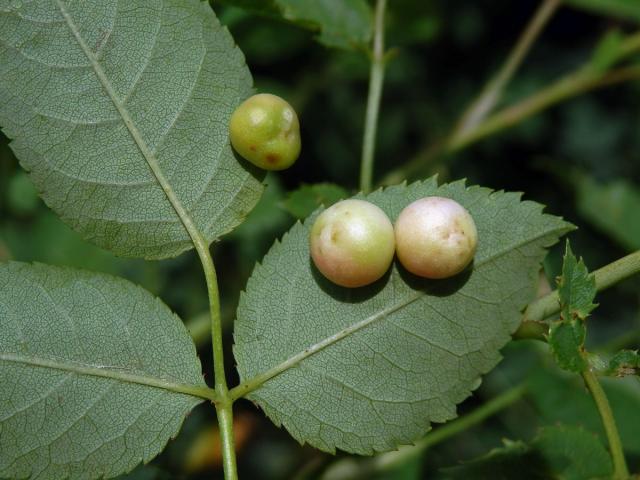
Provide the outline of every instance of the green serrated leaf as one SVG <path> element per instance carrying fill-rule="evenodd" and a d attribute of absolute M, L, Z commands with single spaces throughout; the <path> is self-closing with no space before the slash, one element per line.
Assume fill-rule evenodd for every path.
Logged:
<path fill-rule="evenodd" d="M 46 0 L 35 2 L 0 2 L 0 122 L 18 158 L 48 205 L 85 238 L 123 257 L 168 258 L 193 247 L 185 226 L 188 216 L 209 243 L 236 226 L 257 202 L 262 190 L 259 175 L 236 159 L 228 142 L 227 122 L 236 105 L 250 93 L 251 77 L 242 55 L 226 29 L 221 27 L 209 6 L 196 0 L 70 2 L 65 0 Z M 183 210 L 182 220 L 176 211 Z"/>
<path fill-rule="evenodd" d="M 567 0 L 567 4 L 572 6 L 599 14 L 625 20 L 632 20 L 640 22 L 640 3 L 636 0 Z"/>
<path fill-rule="evenodd" d="M 0 387 L 0 478 L 77 479 L 112 477 L 129 471 L 142 461 L 147 462 L 161 451 L 169 439 L 176 435 L 186 415 L 202 399 L 185 393 L 182 387 L 205 388 L 194 345 L 182 323 L 166 306 L 147 292 L 126 281 L 113 277 L 66 268 L 12 262 L 0 265 Z"/>
<path fill-rule="evenodd" d="M 327 46 L 345 49 L 361 49 L 367 45 L 372 35 L 372 16 L 371 9 L 365 0 L 223 0 L 225 4 L 237 6 L 264 15 L 279 16 L 292 23 L 318 32 L 318 41 Z"/>
<path fill-rule="evenodd" d="M 629 375 L 640 375 L 640 355 L 637 350 L 622 350 L 618 352 L 610 359 L 607 370 L 607 374 L 621 377 Z"/>
<path fill-rule="evenodd" d="M 337 185 L 329 183 L 319 183 L 310 185 L 303 185 L 299 188 L 289 193 L 287 197 L 282 203 L 283 207 L 296 218 L 303 219 L 307 217 L 315 211 L 318 207 L 322 206 L 329 207 L 334 203 L 349 196 L 345 189 Z"/>
<path fill-rule="evenodd" d="M 569 321 L 560 321 L 552 323 L 549 333 L 549 345 L 559 366 L 563 369 L 579 373 L 587 369 L 588 365 L 587 361 L 584 356 L 584 343 L 586 336 L 586 329 L 584 323 L 580 320 L 571 320 Z"/>
<path fill-rule="evenodd" d="M 569 242 L 567 240 L 565 253 L 563 261 L 562 273 L 558 281 L 558 291 L 561 308 L 561 316 L 566 322 L 575 319 L 584 320 L 597 305 L 592 302 L 595 297 L 597 290 L 594 277 L 590 276 L 582 257 L 579 262 L 571 250 Z"/>
<path fill-rule="evenodd" d="M 566 480 L 604 479 L 609 478 L 612 472 L 611 458 L 598 437 L 577 427 L 567 426 L 543 427 L 534 440 L 528 445 L 522 442 L 506 442 L 504 447 L 493 450 L 485 456 L 458 467 L 446 469 L 446 478 L 455 479 L 493 480 L 498 479 L 540 479 L 559 478 Z"/>
<path fill-rule="evenodd" d="M 284 425 L 296 439 L 326 451 L 339 449 L 362 454 L 393 449 L 425 435 L 432 422 L 444 422 L 456 416 L 455 405 L 464 399 L 479 385 L 479 376 L 491 370 L 500 359 L 499 352 L 521 321 L 521 309 L 534 296 L 540 262 L 547 248 L 572 226 L 558 218 L 543 213 L 540 204 L 520 201 L 520 194 L 497 192 L 478 187 L 465 188 L 463 181 L 438 187 L 433 178 L 424 182 L 391 187 L 363 197 L 381 207 L 393 221 L 404 207 L 416 199 L 433 194 L 453 198 L 471 211 L 479 231 L 479 245 L 472 269 L 450 280 L 431 281 L 414 277 L 396 265 L 382 280 L 361 289 L 340 288 L 323 278 L 311 264 L 308 247 L 308 235 L 316 215 L 295 226 L 269 251 L 261 266 L 256 267 L 242 297 L 235 326 L 235 354 L 242 382 L 275 368 L 273 377 L 247 396 L 259 404 L 277 425 Z"/>

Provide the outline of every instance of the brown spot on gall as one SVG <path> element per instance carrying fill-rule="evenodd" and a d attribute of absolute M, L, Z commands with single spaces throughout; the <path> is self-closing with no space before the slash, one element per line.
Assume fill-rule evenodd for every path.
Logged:
<path fill-rule="evenodd" d="M 265 157 L 268 163 L 273 164 L 274 164 L 278 161 L 279 157 L 278 155 L 271 153 L 270 153 L 265 156 Z"/>

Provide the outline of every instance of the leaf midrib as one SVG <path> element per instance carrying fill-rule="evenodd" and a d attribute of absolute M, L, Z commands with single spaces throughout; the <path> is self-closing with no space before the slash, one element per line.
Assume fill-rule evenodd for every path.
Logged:
<path fill-rule="evenodd" d="M 140 133 L 126 107 L 117 94 L 101 65 L 82 37 L 76 25 L 61 0 L 55 0 L 68 27 L 85 55 L 89 61 L 93 70 L 108 96 L 112 102 L 153 174 L 192 240 L 196 249 L 209 248 L 201 233 L 184 207 L 166 178 L 155 155 Z"/>
<path fill-rule="evenodd" d="M 236 399 L 245 396 L 258 388 L 267 381 L 294 367 L 304 360 L 331 345 L 391 314 L 406 307 L 425 296 L 426 292 L 419 290 L 409 297 L 345 328 L 334 334 L 319 341 L 268 370 L 244 382 L 230 390 L 231 399 Z M 529 244 L 533 243 L 555 232 L 564 230 L 563 226 L 558 226 L 521 242 L 498 251 L 475 264 L 474 271 L 476 271 L 500 257 Z"/>
<path fill-rule="evenodd" d="M 156 377 L 128 372 L 113 366 L 101 366 L 69 361 L 63 361 L 33 356 L 22 355 L 13 353 L 0 353 L 0 361 L 25 365 L 36 368 L 45 368 L 68 372 L 78 375 L 106 378 L 117 382 L 137 384 L 149 387 L 162 389 L 178 393 L 206 399 L 214 402 L 218 399 L 215 391 L 209 387 L 179 383 Z"/>

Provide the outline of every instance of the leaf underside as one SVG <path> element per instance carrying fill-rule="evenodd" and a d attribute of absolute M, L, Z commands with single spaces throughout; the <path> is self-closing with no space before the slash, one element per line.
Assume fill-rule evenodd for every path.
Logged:
<path fill-rule="evenodd" d="M 208 243 L 234 228 L 254 206 L 263 190 L 257 173 L 236 159 L 228 142 L 227 121 L 238 103 L 251 93 L 251 78 L 242 54 L 225 28 L 221 27 L 209 6 L 196 0 L 102 0 L 71 2 L 67 0 L 0 1 L 0 124 L 11 141 L 11 147 L 48 205 L 85 238 L 123 257 L 170 258 L 192 247 L 191 239 L 156 172 L 165 177 L 169 188 Z"/>
<path fill-rule="evenodd" d="M 148 382 L 205 386 L 194 346 L 182 322 L 163 304 L 146 291 L 126 281 L 105 275 L 64 268 L 18 263 L 0 264 L 0 454 L 0 478 L 65 479 L 110 478 L 129 471 L 142 461 L 147 462 L 161 451 L 168 440 L 176 435 L 187 413 L 200 402 L 199 398 L 150 385 Z"/>
<path fill-rule="evenodd" d="M 337 449 L 363 454 L 389 450 L 416 440 L 430 430 L 430 422 L 444 422 L 456 416 L 456 406 L 479 385 L 479 377 L 493 368 L 500 359 L 499 349 L 505 345 L 521 320 L 521 309 L 533 298 L 540 263 L 547 248 L 572 227 L 562 219 L 542 213 L 542 206 L 531 201 L 520 202 L 520 194 L 497 192 L 478 187 L 465 188 L 462 181 L 438 187 L 434 178 L 425 182 L 387 188 L 364 197 L 384 210 L 393 221 L 408 203 L 430 194 L 453 198 L 467 208 L 474 217 L 479 233 L 479 245 L 473 268 L 449 280 L 431 281 L 414 277 L 395 264 L 388 275 L 371 286 L 350 290 L 330 283 L 313 266 L 309 256 L 308 235 L 317 213 L 302 224 L 296 224 L 255 269 L 239 304 L 234 351 L 242 381 L 247 381 L 337 334 L 341 338 L 268 380 L 247 397 L 259 404 L 277 425 L 284 425 L 296 439 L 332 453 Z M 354 331 L 344 336 L 345 329 Z"/>

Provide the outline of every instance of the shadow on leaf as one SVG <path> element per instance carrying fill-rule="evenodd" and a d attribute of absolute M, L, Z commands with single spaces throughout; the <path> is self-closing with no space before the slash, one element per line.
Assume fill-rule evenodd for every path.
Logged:
<path fill-rule="evenodd" d="M 345 303 L 361 303 L 370 299 L 379 293 L 386 285 L 389 280 L 391 273 L 391 269 L 388 269 L 382 277 L 371 284 L 361 287 L 353 288 L 343 287 L 336 284 L 326 278 L 318 269 L 315 265 L 311 257 L 309 259 L 310 269 L 315 281 L 324 292 L 331 296 L 336 300 Z"/>
<path fill-rule="evenodd" d="M 396 259 L 395 267 L 403 281 L 412 289 L 424 291 L 428 295 L 442 297 L 448 296 L 454 294 L 466 284 L 472 274 L 473 268 L 473 262 L 464 270 L 458 274 L 452 277 L 444 279 L 428 279 L 413 274 L 407 270 Z"/>

